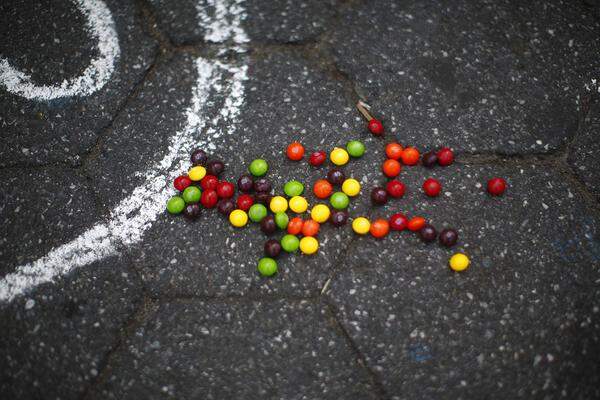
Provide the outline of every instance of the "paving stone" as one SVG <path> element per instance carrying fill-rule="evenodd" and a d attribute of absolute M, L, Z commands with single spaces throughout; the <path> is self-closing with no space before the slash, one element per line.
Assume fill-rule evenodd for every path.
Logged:
<path fill-rule="evenodd" d="M 495 166 L 457 165 L 427 171 L 406 168 L 402 175 L 410 190 L 405 198 L 374 210 L 367 214 L 372 219 L 399 211 L 424 216 L 437 228 L 454 227 L 459 230 L 459 244 L 452 249 L 444 249 L 436 243 L 426 245 L 410 232 L 394 233 L 382 240 L 365 237 L 357 238 L 343 263 L 348 266 L 332 283 L 328 292 L 337 308 L 343 325 L 366 358 L 368 366 L 375 371 L 391 398 L 553 398 L 559 396 L 584 399 L 598 396 L 598 369 L 596 354 L 600 348 L 598 294 L 599 271 L 593 267 L 600 259 L 600 220 L 583 196 L 571 187 L 561 174 L 545 167 L 509 163 Z M 430 201 L 417 189 L 427 175 L 437 177 L 444 185 L 443 196 Z M 504 176 L 510 186 L 503 197 L 494 198 L 484 193 L 485 181 L 493 176 Z M 472 266 L 464 273 L 454 273 L 447 266 L 449 256 L 458 251 L 468 253 Z"/>
<path fill-rule="evenodd" d="M 140 283 L 135 273 L 128 269 L 126 262 L 115 257 L 77 270 L 73 273 L 51 284 L 43 285 L 28 295 L 15 299 L 12 303 L 0 305 L 0 356 L 3 367 L 0 372 L 0 397 L 7 399 L 78 399 L 90 384 L 96 379 L 104 364 L 106 355 L 116 344 L 120 330 L 139 306 L 141 299 Z"/>
<path fill-rule="evenodd" d="M 241 15 L 245 15 L 241 22 L 242 28 L 252 43 L 296 43 L 316 40 L 327 28 L 335 12 L 334 6 L 335 2 L 330 0 L 322 1 L 313 0 L 295 1 L 288 0 L 275 2 L 260 0 L 241 1 L 236 0 L 219 1 L 229 9 L 241 11 Z M 202 20 L 198 13 L 199 8 L 211 18 L 222 10 L 215 11 L 214 2 L 206 0 L 186 0 L 175 3 L 164 0 L 152 0 L 151 4 L 158 21 L 159 26 L 169 37 L 174 44 L 178 45 L 193 44 L 212 40 L 205 35 L 212 32 Z M 233 13 L 226 13 L 229 19 Z"/>
<path fill-rule="evenodd" d="M 357 91 L 368 101 L 390 131 L 400 134 L 408 143 L 420 146 L 432 144 L 449 145 L 460 151 L 469 153 L 492 152 L 506 154 L 543 153 L 555 151 L 563 146 L 576 131 L 579 113 L 579 97 L 598 69 L 597 53 L 600 48 L 600 22 L 582 3 L 561 1 L 547 2 L 532 1 L 516 6 L 510 1 L 489 1 L 473 3 L 466 1 L 438 1 L 434 3 L 411 1 L 400 4 L 387 0 L 366 2 L 347 8 L 341 17 L 343 22 L 334 32 L 330 40 L 339 68 L 353 81 Z"/>
<path fill-rule="evenodd" d="M 128 339 L 112 359 L 106 379 L 95 389 L 92 398 L 193 398 L 200 397 L 208 399 L 287 398 L 310 399 L 375 398 L 373 388 L 364 369 L 359 366 L 351 349 L 334 327 L 325 310 L 319 305 L 306 302 L 206 302 L 193 300 L 162 304 Z"/>
<path fill-rule="evenodd" d="M 110 80 L 103 88 L 89 96 L 62 98 L 47 101 L 29 100 L 6 91 L 4 86 L 0 84 L 0 136 L 4 145 L 0 151 L 0 166 L 50 163 L 54 162 L 79 163 L 82 154 L 90 150 L 96 142 L 100 131 L 109 124 L 120 106 L 137 82 L 141 80 L 153 60 L 156 46 L 142 31 L 136 9 L 132 1 L 107 0 L 107 6 L 112 12 L 120 47 L 120 56 Z M 85 16 L 69 1 L 43 1 L 33 4 L 27 1 L 4 2 L 0 7 L 0 36 L 11 39 L 2 41 L 0 51 L 12 66 L 31 76 L 33 81 L 40 85 L 56 85 L 65 80 L 80 75 L 99 51 L 87 32 Z"/>
<path fill-rule="evenodd" d="M 600 96 L 595 96 L 591 101 L 589 113 L 586 118 L 581 129 L 570 148 L 568 161 L 575 173 L 584 183 L 591 192 L 600 200 L 600 170 L 598 166 L 600 162 Z"/>
<path fill-rule="evenodd" d="M 30 169 L 18 170 L 10 168 L 0 171 L 0 197 L 2 205 L 0 209 L 0 218 L 3 222 L 0 228 L 0 270 L 2 274 L 10 272 L 17 266 L 30 262 L 44 255 L 54 247 L 64 243 L 75 237 L 94 222 L 98 218 L 92 193 L 85 179 L 68 169 Z"/>

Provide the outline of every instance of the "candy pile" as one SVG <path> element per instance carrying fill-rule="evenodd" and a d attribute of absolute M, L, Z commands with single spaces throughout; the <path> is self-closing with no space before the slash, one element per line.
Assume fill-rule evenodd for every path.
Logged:
<path fill-rule="evenodd" d="M 218 178 L 226 167 L 221 160 L 209 160 L 207 153 L 200 149 L 194 151 L 191 156 L 192 167 L 187 174 L 177 177 L 172 184 L 179 193 L 167 201 L 167 211 L 172 214 L 181 214 L 190 219 L 195 219 L 201 214 L 201 207 L 207 209 L 216 208 L 222 214 L 226 216 L 234 227 L 241 228 L 247 225 L 249 220 L 260 225 L 261 231 L 270 236 L 280 229 L 286 233 L 280 240 L 268 239 L 264 245 L 265 257 L 258 261 L 258 272 L 264 276 L 272 276 L 278 271 L 276 259 L 284 251 L 289 253 L 299 251 L 310 256 L 318 251 L 319 245 L 317 238 L 321 225 L 328 222 L 337 227 L 345 226 L 350 219 L 347 209 L 351 199 L 361 193 L 361 184 L 355 179 L 346 177 L 342 169 L 338 168 L 347 164 L 351 158 L 361 158 L 365 152 L 365 145 L 356 139 L 346 143 L 345 148 L 335 147 L 329 152 L 329 159 L 335 167 L 329 169 L 325 177 L 313 183 L 312 190 L 317 199 L 324 200 L 310 208 L 305 196 L 305 185 L 297 180 L 288 181 L 283 188 L 283 195 L 273 195 L 271 184 L 265 177 L 270 167 L 265 159 L 255 159 L 248 167 L 249 174 L 241 175 L 237 181 L 238 197 L 234 200 L 237 185 Z M 425 168 L 432 168 L 437 165 L 445 167 L 454 163 L 454 151 L 446 147 L 421 155 L 417 149 L 392 142 L 385 146 L 386 159 L 381 166 L 382 173 L 390 179 L 384 187 L 374 187 L 370 192 L 371 202 L 375 205 L 383 205 L 391 198 L 402 198 L 407 187 L 398 178 L 403 166 L 414 166 L 420 162 Z M 421 216 L 408 217 L 400 212 L 385 219 L 368 220 L 365 216 L 357 216 L 351 220 L 352 230 L 359 235 L 369 234 L 378 239 L 385 237 L 389 232 L 406 230 L 415 232 L 422 241 L 428 243 L 437 240 L 443 247 L 452 247 L 458 242 L 458 231 L 447 228 L 439 232 Z M 368 128 L 376 137 L 384 134 L 383 124 L 371 116 L 365 103 L 359 102 L 358 109 L 368 121 Z M 288 159 L 299 162 L 304 158 L 305 148 L 300 142 L 293 142 L 285 149 Z M 443 187 L 437 179 L 427 178 L 421 187 L 428 197 L 438 197 Z M 449 265 L 453 271 L 463 271 L 469 266 L 470 260 L 465 254 L 457 253 L 450 258 Z M 487 189 L 491 195 L 500 196 L 506 189 L 506 181 L 500 177 L 488 180 Z M 309 164 L 317 168 L 327 161 L 327 154 L 323 151 L 314 151 L 308 158 Z"/>

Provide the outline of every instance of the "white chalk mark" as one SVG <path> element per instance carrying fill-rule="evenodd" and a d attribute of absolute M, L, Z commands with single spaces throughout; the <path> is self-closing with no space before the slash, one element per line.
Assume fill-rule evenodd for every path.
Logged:
<path fill-rule="evenodd" d="M 86 26 L 93 39 L 97 41 L 98 56 L 90 61 L 89 65 L 80 76 L 66 79 L 59 85 L 36 85 L 27 74 L 14 68 L 5 58 L 0 57 L 0 85 L 5 86 L 8 91 L 31 100 L 50 100 L 65 97 L 90 95 L 103 87 L 109 80 L 114 70 L 116 60 L 120 54 L 120 48 L 114 22 L 110 10 L 102 0 L 73 0 L 86 18 Z"/>
<path fill-rule="evenodd" d="M 201 2 L 196 3 L 196 8 L 200 25 L 206 32 L 204 36 L 206 41 L 214 43 L 223 43 L 230 41 L 238 45 L 242 45 L 250 41 L 242 25 L 242 21 L 246 18 L 246 14 L 242 4 L 244 0 L 233 0 L 229 1 L 211 0 L 207 0 L 206 3 L 212 10 L 212 16 L 208 14 L 210 10 Z M 232 49 L 237 50 L 242 49 L 235 45 Z"/>
<path fill-rule="evenodd" d="M 171 138 L 166 154 L 150 172 L 145 170 L 146 181 L 113 209 L 107 222 L 99 223 L 70 242 L 53 249 L 45 256 L 33 262 L 16 268 L 14 272 L 7 274 L 0 282 L 0 301 L 9 301 L 44 283 L 51 282 L 56 278 L 66 274 L 73 270 L 118 253 L 125 248 L 140 241 L 146 231 L 164 210 L 166 202 L 173 192 L 171 186 L 173 179 L 190 166 L 189 153 L 195 147 L 210 149 L 216 149 L 216 140 L 226 134 L 234 134 L 245 95 L 245 82 L 247 78 L 247 66 L 208 60 L 200 57 L 196 60 L 197 80 L 193 89 L 191 104 L 186 111 L 186 126 Z M 207 105 L 222 98 L 223 105 L 219 113 L 209 118 L 203 114 Z M 224 40 L 232 39 L 238 45 L 236 36 L 246 37 L 235 28 L 229 30 Z M 240 1 L 234 0 L 236 7 L 221 5 L 219 9 L 232 10 L 239 14 L 243 14 L 243 9 L 239 7 Z M 230 19 L 236 23 L 242 20 L 242 15 Z M 218 126 L 226 126 L 226 131 L 219 130 Z"/>

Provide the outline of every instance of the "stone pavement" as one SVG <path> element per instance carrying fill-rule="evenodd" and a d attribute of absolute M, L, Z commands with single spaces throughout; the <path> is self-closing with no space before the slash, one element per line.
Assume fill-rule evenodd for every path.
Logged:
<path fill-rule="evenodd" d="M 121 228 L 101 241 L 88 243 L 89 261 L 0 304 L 0 398 L 15 399 L 189 399 L 415 399 L 600 398 L 600 7 L 596 1 L 361 1 L 156 0 L 106 1 L 121 48 L 109 81 L 94 93 L 50 100 L 28 99 L 8 90 L 0 69 L 0 191 L 1 195 L 0 272 L 2 280 L 67 243 L 74 243 L 95 225 Z M 146 183 L 179 171 L 179 155 L 187 153 L 185 133 L 227 163 L 225 178 L 235 179 L 256 156 L 269 159 L 275 189 L 294 178 L 310 184 L 326 171 L 284 160 L 282 148 L 299 138 L 308 149 L 327 149 L 357 138 L 367 143 L 367 154 L 344 169 L 363 183 L 363 193 L 384 180 L 379 170 L 385 142 L 393 138 L 426 151 L 446 144 L 457 150 L 457 163 L 445 169 L 405 168 L 400 177 L 410 189 L 405 198 L 374 209 L 365 195 L 351 202 L 350 215 L 387 216 L 396 211 L 425 215 L 436 227 L 457 226 L 461 240 L 453 251 L 422 243 L 410 234 L 393 234 L 380 241 L 325 224 L 319 234 L 322 247 L 315 256 L 282 256 L 278 276 L 264 280 L 255 271 L 265 238 L 256 225 L 237 231 L 215 212 L 206 212 L 194 223 L 152 211 L 152 201 L 163 194 Z M 41 85 L 54 85 L 82 73 L 102 52 L 79 5 L 90 1 L 18 1 L 0 3 L 0 47 L 0 56 Z M 389 131 L 382 140 L 371 136 L 353 106 L 359 98 L 370 103 Z M 505 176 L 510 186 L 504 198 L 489 198 L 481 187 L 492 176 Z M 470 254 L 472 267 L 460 275 L 447 269 L 448 256 L 459 250 Z M 425 200 L 417 188 L 430 175 L 443 181 L 443 196 Z M 110 225 L 123 208 L 139 224 Z M 57 271 L 82 258 L 79 254 L 59 260 Z M 94 247 L 112 250 L 100 258 Z"/>

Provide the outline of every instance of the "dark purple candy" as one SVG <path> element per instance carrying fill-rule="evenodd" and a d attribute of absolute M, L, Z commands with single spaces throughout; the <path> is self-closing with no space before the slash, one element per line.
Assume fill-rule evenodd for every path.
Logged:
<path fill-rule="evenodd" d="M 333 185 L 340 185 L 344 182 L 345 178 L 345 176 L 342 170 L 337 168 L 332 168 L 327 174 L 327 180 Z"/>
<path fill-rule="evenodd" d="M 191 161 L 193 165 L 202 165 L 202 166 L 206 165 L 207 159 L 207 155 L 205 151 L 200 149 L 197 149 L 192 152 L 191 157 Z"/>
<path fill-rule="evenodd" d="M 221 199 L 217 204 L 217 208 L 220 213 L 226 216 L 228 216 L 231 212 L 235 210 L 236 206 L 235 202 L 230 198 L 226 199 Z"/>
<path fill-rule="evenodd" d="M 273 215 L 268 215 L 262 219 L 260 223 L 261 230 L 266 234 L 272 234 L 277 230 L 277 226 Z"/>
<path fill-rule="evenodd" d="M 200 207 L 198 203 L 193 203 L 195 204 L 187 204 L 183 211 L 183 215 L 187 218 L 191 220 L 196 219 L 200 214 Z"/>
<path fill-rule="evenodd" d="M 248 193 L 253 189 L 254 182 L 252 177 L 249 175 L 243 175 L 238 179 L 237 183 L 238 187 L 241 192 Z"/>
<path fill-rule="evenodd" d="M 387 197 L 387 193 L 385 189 L 381 187 L 375 187 L 371 192 L 371 198 L 372 202 L 378 205 L 382 205 L 386 203 L 388 199 Z"/>
<path fill-rule="evenodd" d="M 254 189 L 256 192 L 263 193 L 268 193 L 270 192 L 272 187 L 270 183 L 267 179 L 263 178 L 260 178 L 254 182 Z"/>
<path fill-rule="evenodd" d="M 431 242 L 435 240 L 437 236 L 437 232 L 433 226 L 429 224 L 425 224 L 419 231 L 418 233 L 421 240 L 427 243 Z"/>
<path fill-rule="evenodd" d="M 458 240 L 458 233 L 456 230 L 452 229 L 445 229 L 440 232 L 439 239 L 441 244 L 446 247 L 450 247 L 454 246 L 457 242 Z"/>
<path fill-rule="evenodd" d="M 209 161 L 206 167 L 208 174 L 216 176 L 218 176 L 224 171 L 225 167 L 224 163 L 218 160 Z"/>
<path fill-rule="evenodd" d="M 422 165 L 428 168 L 433 168 L 436 164 L 438 160 L 437 155 L 433 152 L 426 152 L 422 157 Z"/>
<path fill-rule="evenodd" d="M 340 210 L 336 210 L 331 213 L 330 219 L 332 224 L 337 227 L 340 227 L 346 224 L 348 220 L 348 214 L 346 211 Z"/>
<path fill-rule="evenodd" d="M 265 241 L 264 250 L 265 254 L 269 257 L 273 258 L 277 258 L 281 252 L 282 248 L 280 244 L 277 240 L 273 239 L 271 239 L 266 242 Z"/>
<path fill-rule="evenodd" d="M 267 192 L 259 192 L 261 193 L 256 193 L 254 197 L 256 203 L 259 203 L 268 206 L 271 200 L 272 196 Z"/>

